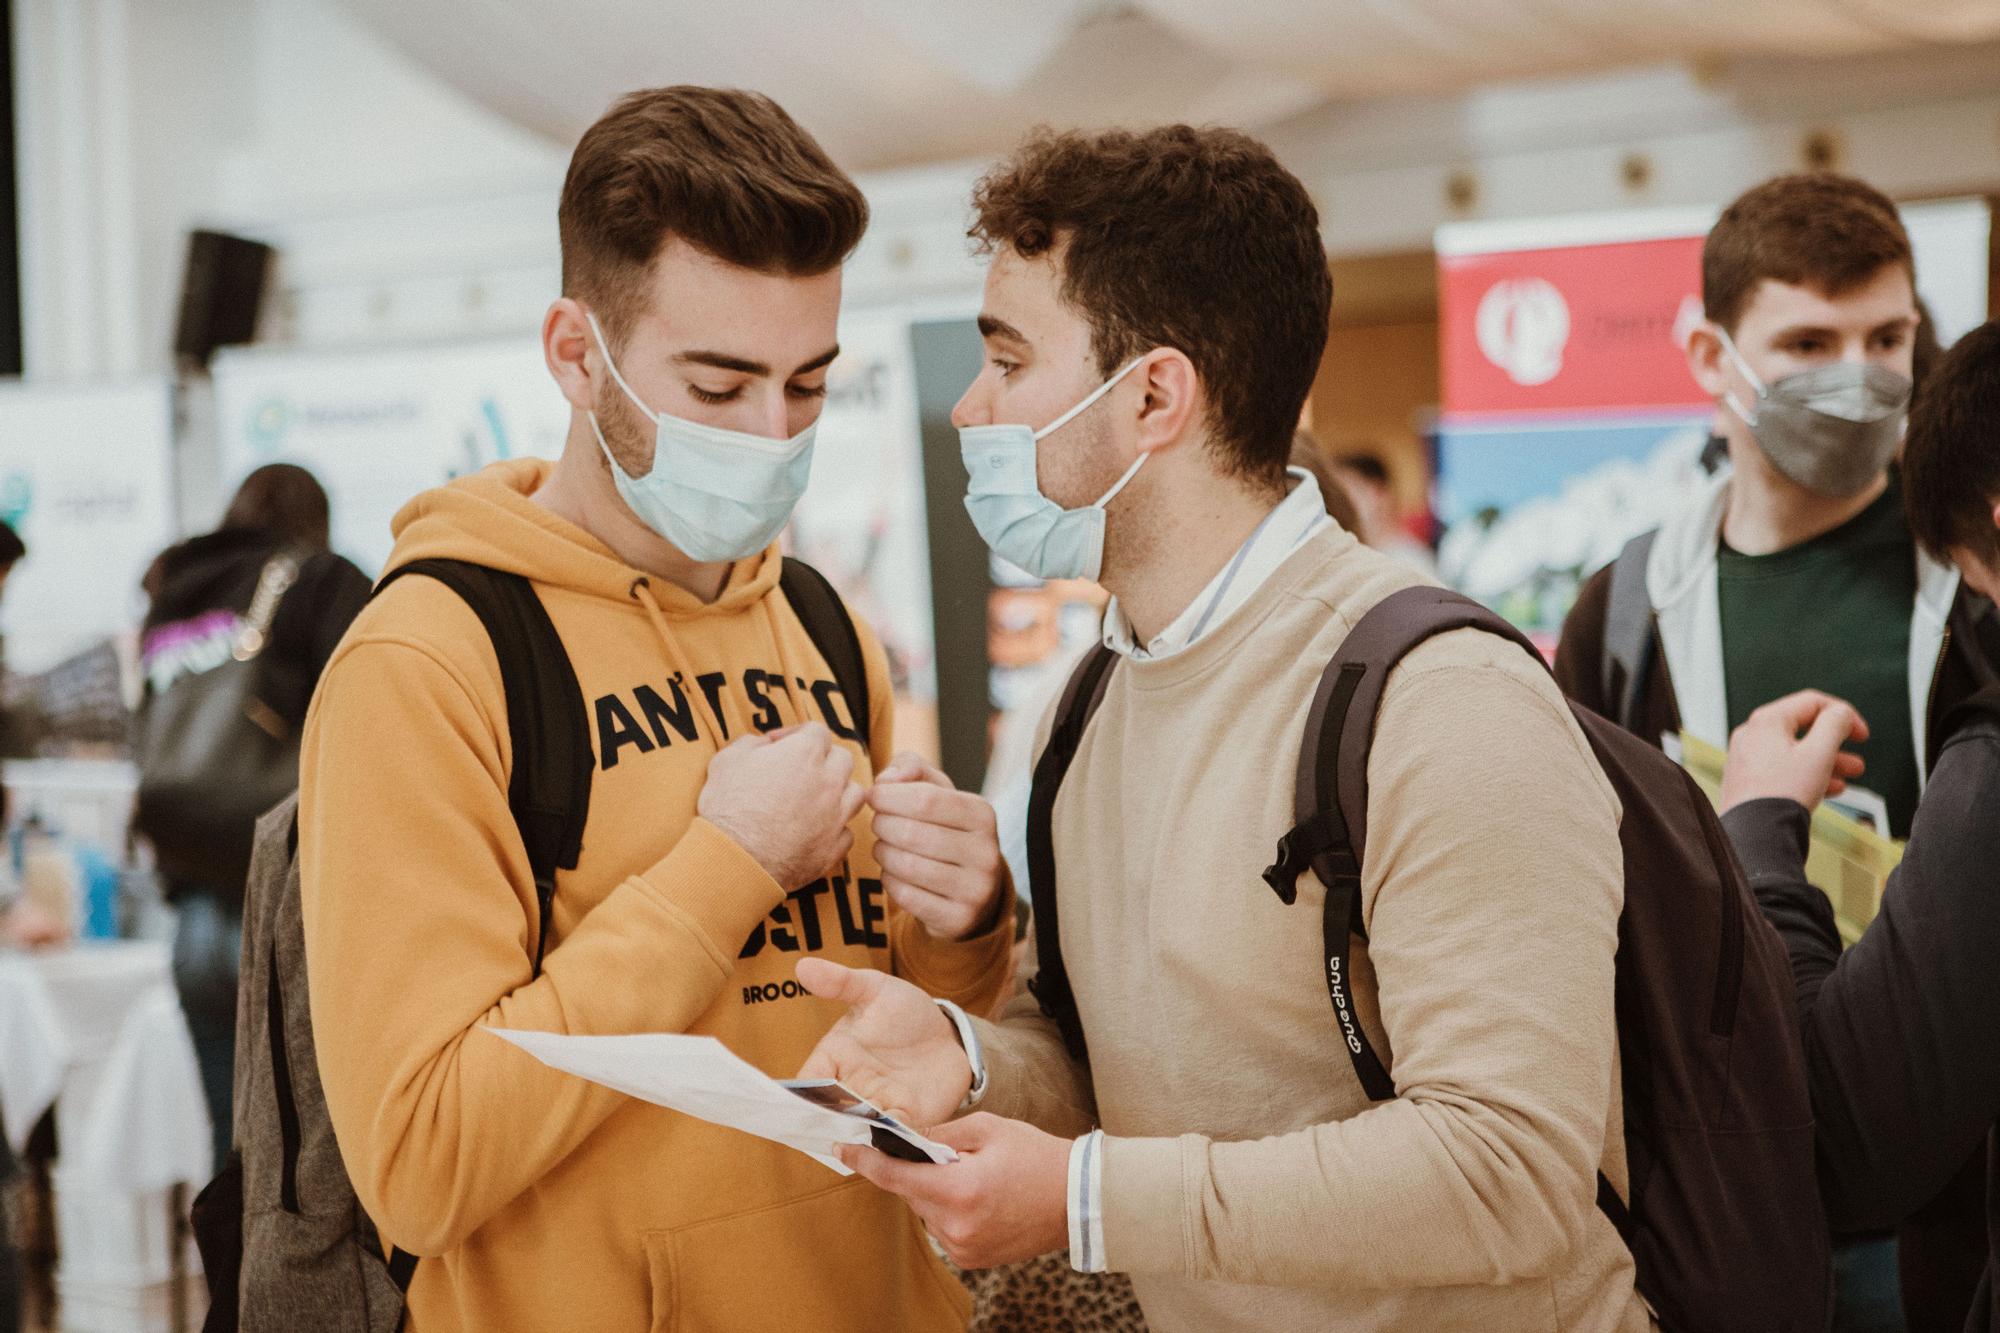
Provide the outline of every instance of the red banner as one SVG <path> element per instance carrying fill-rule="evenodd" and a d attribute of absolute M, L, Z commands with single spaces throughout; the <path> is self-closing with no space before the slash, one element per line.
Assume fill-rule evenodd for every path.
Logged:
<path fill-rule="evenodd" d="M 1704 237 L 1698 236 L 1440 257 L 1443 399 L 1448 417 L 1611 411 L 1627 414 L 1706 408 L 1709 404 L 1686 368 L 1682 347 L 1687 325 L 1700 318 L 1700 255 Z"/>

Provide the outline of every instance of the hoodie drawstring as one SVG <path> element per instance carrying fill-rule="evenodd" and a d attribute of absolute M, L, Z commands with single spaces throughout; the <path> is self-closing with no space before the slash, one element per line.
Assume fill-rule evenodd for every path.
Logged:
<path fill-rule="evenodd" d="M 645 609 L 675 673 L 681 681 L 684 693 L 694 704 L 695 715 L 708 730 L 711 742 L 718 751 L 724 747 L 727 727 L 713 712 L 678 638 L 654 596 L 645 576 L 633 579 L 629 592 Z M 799 686 L 802 680 L 787 649 L 771 603 L 774 598 L 761 598 L 765 624 L 776 654 L 785 692 L 791 703 L 795 721 L 807 721 L 818 715 L 810 690 Z M 745 724 L 739 734 L 749 734 L 754 730 Z"/>
<path fill-rule="evenodd" d="M 803 677 L 798 671 L 785 646 L 785 636 L 781 630 L 774 607 L 775 598 L 766 595 L 762 603 L 767 630 L 770 634 L 783 676 L 784 687 L 791 700 L 795 717 L 801 722 L 813 719 L 820 712 L 810 688 L 803 685 Z M 828 721 L 821 716 L 822 723 Z"/>
<path fill-rule="evenodd" d="M 686 698 L 691 701 L 694 714 L 708 731 L 711 743 L 718 752 L 726 745 L 726 727 L 710 708 L 706 695 L 679 642 L 652 593 L 647 579 L 639 577 L 632 582 L 628 593 L 645 608 Z"/>

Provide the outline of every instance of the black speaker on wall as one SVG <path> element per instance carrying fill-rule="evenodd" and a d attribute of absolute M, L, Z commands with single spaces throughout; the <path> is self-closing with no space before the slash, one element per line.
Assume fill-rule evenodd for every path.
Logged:
<path fill-rule="evenodd" d="M 249 343 L 254 337 L 265 288 L 275 250 L 266 244 L 230 234 L 197 229 L 190 234 L 174 350 L 181 363 L 205 368 L 217 347 Z"/>
<path fill-rule="evenodd" d="M 13 56 L 11 0 L 0 0 L 0 376 L 19 376 L 23 370 L 23 339 L 17 208 L 17 148 L 13 116 Z"/>

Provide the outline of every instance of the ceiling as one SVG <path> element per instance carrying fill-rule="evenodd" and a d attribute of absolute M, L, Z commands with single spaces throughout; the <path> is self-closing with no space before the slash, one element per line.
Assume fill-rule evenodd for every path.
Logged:
<path fill-rule="evenodd" d="M 625 89 L 679 82 L 753 87 L 777 97 L 844 165 L 878 169 L 993 155 L 1037 122 L 1094 125 L 1172 120 L 1264 127 L 1329 103 L 1399 95 L 1451 93 L 1486 84 L 1673 60 L 1835 57 L 2000 40 L 2000 0 L 1183 0 L 825 0 L 747 0 L 705 5 L 654 0 L 335 0 L 395 48 L 465 95 L 515 124 L 568 145 Z"/>

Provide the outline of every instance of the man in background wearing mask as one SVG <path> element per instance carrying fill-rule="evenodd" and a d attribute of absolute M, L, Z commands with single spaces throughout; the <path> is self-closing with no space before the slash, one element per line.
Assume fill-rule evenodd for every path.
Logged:
<path fill-rule="evenodd" d="M 1260 877 L 1292 811 L 1303 718 L 1325 667 L 1362 614 L 1423 575 L 1364 547 L 1328 518 L 1311 474 L 1285 466 L 1327 335 L 1330 287 L 1314 204 L 1265 147 L 1231 131 L 1173 126 L 1152 131 L 1036 135 L 977 188 L 974 233 L 993 253 L 980 320 L 987 363 L 956 409 L 973 522 L 997 554 L 1038 576 L 1098 578 L 1111 593 L 1104 640 L 1118 658 L 1054 806 L 1051 843 L 1062 883 L 1060 939 L 1088 1050 L 1078 1061 L 1030 995 L 997 1023 L 963 1022 L 898 978 L 805 959 L 799 979 L 852 1007 L 805 1066 L 907 1110 L 962 1155 L 949 1166 L 917 1168 L 862 1150 L 849 1163 L 906 1198 L 960 1263 L 979 1268 L 1064 1249 L 1079 1270 L 1128 1272 L 1151 1328 L 1216 1333 L 1334 1328 L 1640 1330 L 1650 1327 L 1624 1243 L 1596 1204 L 1596 1176 L 1626 1180 L 1612 987 L 1622 883 L 1617 801 L 1547 672 L 1514 644 L 1469 630 L 1430 639 L 1388 676 L 1369 764 L 1371 815 L 1361 893 L 1367 936 L 1353 967 L 1358 1018 L 1393 1059 L 1396 1097 L 1372 1105 L 1335 1031 L 1320 947 L 1325 888 L 1308 874 L 1288 904 Z"/>
<path fill-rule="evenodd" d="M 539 907 L 508 797 L 511 739 L 493 642 L 468 604 L 428 577 L 399 579 L 363 611 L 328 667 L 304 739 L 299 851 L 312 1013 L 325 1098 L 351 1180 L 386 1243 L 419 1257 L 408 1298 L 412 1333 L 575 1328 L 961 1328 L 969 1303 L 901 1204 L 790 1149 L 671 1112 L 546 1067 L 482 1027 L 598 1034 L 670 1032 L 709 1034 L 771 1074 L 792 1074 L 838 1012 L 791 981 L 802 953 L 885 969 L 974 1010 L 995 1003 L 1008 977 L 1012 914 L 998 861 L 967 830 L 991 829 L 990 810 L 909 756 L 891 757 L 889 675 L 881 645 L 859 625 L 875 724 L 865 737 L 779 585 L 778 534 L 805 484 L 836 334 L 843 261 L 863 234 L 867 205 L 854 185 L 778 106 L 756 94 L 681 87 L 630 94 L 581 138 L 559 202 L 564 288 L 542 326 L 546 363 L 573 411 L 561 459 L 507 462 L 417 498 L 399 515 L 392 567 L 434 556 L 475 562 L 530 578 L 572 660 L 591 722 L 596 762 L 581 859 L 559 878 L 541 975 L 533 977 Z"/>
<path fill-rule="evenodd" d="M 1961 587 L 1955 571 L 1918 553 L 1903 516 L 1900 489 L 1892 469 L 1907 414 L 1918 313 L 1911 246 L 1891 201 L 1861 181 L 1821 174 L 1776 178 L 1739 197 L 1715 224 L 1703 248 L 1704 320 L 1688 332 L 1687 359 L 1697 382 L 1716 399 L 1730 463 L 1698 503 L 1671 517 L 1654 537 L 1641 572 L 1653 629 L 1636 686 L 1606 642 L 1613 567 L 1587 581 L 1562 631 L 1556 673 L 1572 697 L 1652 740 L 1683 730 L 1718 745 L 1757 708 L 1798 689 L 1815 688 L 1851 701 L 1872 721 L 1866 786 L 1886 804 L 1890 833 L 1906 836 L 1939 721 L 1984 678 L 1985 602 Z M 1630 689 L 1637 707 L 1620 708 Z"/>
<path fill-rule="evenodd" d="M 1780 177 L 1754 188 L 1727 208 L 1705 241 L 1702 279 L 1706 319 L 1689 332 L 1686 351 L 1694 378 L 1715 400 L 1730 462 L 1700 499 L 1584 586 L 1562 632 L 1555 670 L 1572 697 L 1653 741 L 1682 730 L 1719 745 L 1758 708 L 1801 689 L 1816 689 L 1850 701 L 1870 722 L 1864 784 L 1885 806 L 1889 833 L 1906 837 L 1944 719 L 1991 674 L 1996 632 L 1991 605 L 1963 587 L 1954 569 L 1920 553 L 1911 536 L 1893 463 L 1904 432 L 1919 319 L 1910 241 L 1891 201 L 1862 182 L 1830 174 Z M 1887 1243 L 1838 1252 L 1843 1328 L 1901 1328 L 1892 1253 Z M 1985 1256 L 1966 1255 L 1964 1280 L 1966 1300 Z M 1904 1261 L 1929 1264 L 1919 1244 Z"/>

